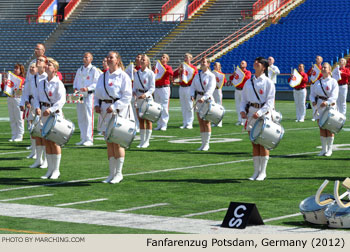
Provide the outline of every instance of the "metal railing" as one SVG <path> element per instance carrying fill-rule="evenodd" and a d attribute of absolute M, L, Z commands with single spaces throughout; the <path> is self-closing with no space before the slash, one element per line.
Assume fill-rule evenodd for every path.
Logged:
<path fill-rule="evenodd" d="M 44 0 L 42 4 L 38 7 L 38 16 L 40 17 L 53 2 L 53 0 Z"/>
<path fill-rule="evenodd" d="M 208 57 L 208 58 L 213 56 L 218 52 L 222 50 L 227 47 L 235 41 L 236 41 L 242 37 L 246 34 L 250 32 L 263 23 L 269 16 L 270 15 L 266 15 L 260 19 L 254 20 L 248 24 L 232 34 L 216 44 L 193 58 L 193 64 L 198 64 L 201 58 L 204 57 Z"/>
<path fill-rule="evenodd" d="M 162 15 L 165 15 L 178 4 L 181 0 L 170 0 L 166 2 L 162 7 Z"/>
<path fill-rule="evenodd" d="M 72 0 L 65 6 L 64 11 L 64 19 L 65 19 L 69 16 L 71 12 L 74 8 L 80 1 L 81 0 Z"/>
<path fill-rule="evenodd" d="M 194 0 L 188 7 L 188 15 L 189 17 L 199 8 L 207 1 L 205 0 Z"/>

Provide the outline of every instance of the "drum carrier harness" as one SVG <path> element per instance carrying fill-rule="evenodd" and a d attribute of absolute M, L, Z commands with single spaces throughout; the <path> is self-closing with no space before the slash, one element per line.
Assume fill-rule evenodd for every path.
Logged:
<path fill-rule="evenodd" d="M 252 86 L 255 94 L 260 103 L 254 103 L 248 102 L 245 108 L 246 113 L 250 112 L 249 111 L 249 107 L 251 106 L 255 108 L 262 108 L 265 104 L 266 103 L 261 103 L 260 97 L 258 95 L 256 91 L 254 85 L 254 81 L 252 76 L 251 80 Z"/>
<path fill-rule="evenodd" d="M 103 80 L 104 86 L 103 84 L 106 94 L 112 99 L 110 100 L 99 100 L 99 106 L 101 107 L 102 102 L 109 103 L 113 103 L 119 100 L 119 98 L 113 98 L 108 92 L 106 88 L 105 77 L 106 73 L 105 71 Z"/>
<path fill-rule="evenodd" d="M 52 104 L 51 101 L 45 90 L 46 90 L 46 85 L 47 81 L 45 78 L 44 83 L 44 93 L 46 96 L 49 102 L 50 103 L 42 102 L 40 100 L 39 105 L 40 103 L 40 109 L 44 106 L 48 108 L 52 107 L 53 106 L 53 102 Z M 59 110 L 56 110 L 55 113 L 59 113 Z"/>

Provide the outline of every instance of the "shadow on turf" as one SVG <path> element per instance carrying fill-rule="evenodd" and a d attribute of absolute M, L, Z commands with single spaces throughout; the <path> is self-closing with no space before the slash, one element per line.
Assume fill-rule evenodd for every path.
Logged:
<path fill-rule="evenodd" d="M 137 181 L 144 182 L 168 182 L 177 183 L 182 182 L 191 183 L 210 184 L 216 184 L 241 183 L 240 180 L 245 181 L 247 180 L 245 179 L 175 179 L 171 180 L 169 179 L 165 179 L 163 180 L 160 179 L 156 180 L 139 180 Z"/>
<path fill-rule="evenodd" d="M 295 229 L 295 227 L 306 228 L 320 229 L 321 230 L 329 229 L 327 225 L 320 225 L 309 223 L 305 221 L 286 221 L 282 223 L 285 225 L 291 226 L 291 229 Z M 314 232 L 313 230 L 312 233 Z"/>
<path fill-rule="evenodd" d="M 68 183 L 64 181 L 48 180 L 43 180 L 35 182 L 29 182 L 29 180 L 34 179 L 40 179 L 37 177 L 26 177 L 24 178 L 0 178 L 0 184 L 3 185 L 11 185 L 30 186 L 34 186 L 38 185 L 54 187 L 74 187 L 91 186 L 91 183 L 95 183 L 93 182 L 80 182 Z"/>

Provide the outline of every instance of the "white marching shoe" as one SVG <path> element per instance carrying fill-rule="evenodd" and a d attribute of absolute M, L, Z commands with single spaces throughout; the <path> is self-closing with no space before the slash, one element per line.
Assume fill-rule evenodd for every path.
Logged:
<path fill-rule="evenodd" d="M 254 167 L 254 171 L 253 175 L 248 179 L 250 180 L 256 180 L 256 179 L 258 176 L 260 172 L 260 156 L 253 156 Z"/>
<path fill-rule="evenodd" d="M 266 177 L 266 169 L 269 158 L 269 156 L 260 156 L 260 171 L 258 177 L 255 179 L 258 181 L 263 181 Z"/>
<path fill-rule="evenodd" d="M 114 157 L 110 157 L 109 160 L 109 171 L 110 171 L 109 175 L 106 179 L 101 182 L 103 183 L 108 183 L 114 178 L 116 171 L 115 163 L 115 159 Z"/>
<path fill-rule="evenodd" d="M 53 179 L 58 179 L 60 176 L 59 166 L 60 167 L 61 154 L 53 154 L 52 156 L 53 170 L 51 176 L 48 178 Z"/>
<path fill-rule="evenodd" d="M 318 156 L 324 156 L 327 152 L 327 138 L 322 136 L 319 138 L 321 139 L 322 149 L 320 153 L 319 152 Z"/>
<path fill-rule="evenodd" d="M 140 129 L 140 144 L 136 147 L 138 148 L 142 148 L 143 145 L 145 141 L 146 135 L 146 130 L 144 129 Z"/>
<path fill-rule="evenodd" d="M 37 168 L 39 167 L 44 163 L 43 158 L 45 147 L 46 146 L 38 145 L 36 147 L 36 151 L 37 157 L 35 163 L 28 167 L 33 168 Z"/>
<path fill-rule="evenodd" d="M 122 170 L 124 161 L 124 157 L 119 157 L 121 158 L 116 159 L 115 164 L 116 162 L 116 173 L 114 177 L 109 183 L 113 184 L 120 183 L 123 179 Z"/>
<path fill-rule="evenodd" d="M 324 155 L 328 157 L 330 157 L 332 154 L 332 148 L 334 140 L 334 137 L 327 137 L 326 139 L 327 147 L 327 151 Z"/>
<path fill-rule="evenodd" d="M 53 167 L 53 158 L 52 156 L 54 155 L 50 154 L 47 154 L 46 157 L 48 165 L 48 169 L 45 175 L 40 177 L 42 178 L 40 179 L 46 179 L 50 178 L 50 177 L 52 173 L 54 168 Z"/>
<path fill-rule="evenodd" d="M 209 145 L 211 134 L 211 132 L 203 132 L 204 136 L 204 142 L 203 146 L 201 150 L 204 151 L 208 151 L 210 147 Z"/>
<path fill-rule="evenodd" d="M 149 142 L 152 134 L 152 130 L 147 130 L 149 129 L 145 130 L 145 135 L 144 142 L 141 147 L 141 148 L 145 148 L 149 147 L 150 143 Z"/>

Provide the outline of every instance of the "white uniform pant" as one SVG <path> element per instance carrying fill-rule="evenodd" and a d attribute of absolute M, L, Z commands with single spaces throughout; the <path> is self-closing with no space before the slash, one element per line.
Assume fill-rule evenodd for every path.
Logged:
<path fill-rule="evenodd" d="M 170 92 L 170 87 L 168 86 L 169 87 L 156 88 L 154 94 L 154 100 L 155 102 L 160 104 L 162 107 L 163 108 L 160 119 L 159 118 L 157 126 L 162 128 L 166 128 L 169 120 L 169 112 Z"/>
<path fill-rule="evenodd" d="M 22 138 L 24 133 L 24 127 L 23 112 L 21 111 L 19 106 L 21 98 L 16 98 L 8 97 L 7 102 L 8 100 L 8 109 L 10 122 L 12 135 L 12 138 Z"/>
<path fill-rule="evenodd" d="M 183 126 L 192 126 L 194 118 L 193 103 L 191 99 L 190 88 L 190 86 L 186 87 L 184 87 L 180 86 L 179 91 L 179 96 L 181 105 L 183 120 Z"/>
<path fill-rule="evenodd" d="M 346 102 L 348 90 L 348 85 L 346 84 L 344 85 L 339 85 L 339 92 L 337 101 L 337 105 L 339 112 L 346 116 L 346 112 L 347 106 Z"/>
<path fill-rule="evenodd" d="M 85 142 L 88 141 L 93 141 L 93 131 L 94 127 L 93 112 L 93 98 L 94 98 L 93 94 L 88 94 L 84 99 L 84 103 L 77 103 L 77 111 L 78 123 L 80 131 L 80 136 L 81 140 Z"/>
<path fill-rule="evenodd" d="M 132 96 L 131 104 L 132 106 L 132 110 L 133 114 L 132 112 L 135 122 L 136 126 L 136 130 L 137 129 L 141 128 L 139 126 L 139 122 L 138 117 L 136 111 L 135 101 L 138 100 L 134 97 L 136 96 Z"/>
<path fill-rule="evenodd" d="M 215 89 L 213 93 L 213 95 L 215 103 L 222 105 L 222 99 L 223 95 L 222 93 L 222 89 Z M 221 126 L 222 126 L 222 119 L 218 125 Z"/>
<path fill-rule="evenodd" d="M 306 109 L 305 102 L 306 104 L 306 97 L 307 93 L 306 88 L 298 90 L 294 89 L 293 92 L 293 93 L 296 109 L 296 119 L 299 120 L 303 120 L 305 119 Z"/>
<path fill-rule="evenodd" d="M 236 111 L 238 119 L 238 122 L 242 123 L 242 119 L 240 113 L 240 106 L 242 98 L 242 90 L 239 90 L 235 89 L 235 99 Z"/>

